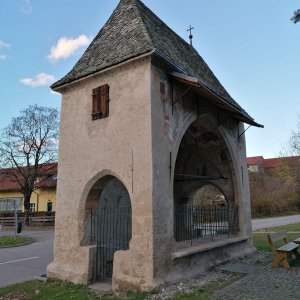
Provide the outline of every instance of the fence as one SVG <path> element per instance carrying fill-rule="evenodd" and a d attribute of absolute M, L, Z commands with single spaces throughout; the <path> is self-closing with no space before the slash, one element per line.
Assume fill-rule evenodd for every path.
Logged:
<path fill-rule="evenodd" d="M 55 220 L 55 216 L 47 216 L 31 217 L 30 215 L 29 220 L 29 225 L 32 226 L 42 226 L 40 225 L 47 226 L 54 226 Z M 0 225 L 1 223 L 2 227 L 7 226 L 14 226 L 15 224 L 15 218 L 13 217 L 0 217 Z M 20 217 L 19 219 L 23 224 L 24 222 L 24 217 Z"/>
<path fill-rule="evenodd" d="M 90 244 L 96 244 L 96 256 L 94 268 L 94 278 L 97 280 L 112 277 L 114 253 L 119 250 L 125 250 L 129 249 L 129 242 L 131 238 L 131 207 L 108 207 L 103 208 L 99 208 L 95 211 L 91 211 L 87 220 L 88 221 L 87 226 L 88 240 Z"/>
<path fill-rule="evenodd" d="M 198 207 L 186 205 L 177 205 L 175 208 L 175 240 L 178 242 L 188 242 L 192 244 L 196 241 L 207 239 L 213 240 L 216 238 L 227 238 L 238 233 L 239 229 L 238 212 L 238 205 L 224 206 L 217 206 Z"/>

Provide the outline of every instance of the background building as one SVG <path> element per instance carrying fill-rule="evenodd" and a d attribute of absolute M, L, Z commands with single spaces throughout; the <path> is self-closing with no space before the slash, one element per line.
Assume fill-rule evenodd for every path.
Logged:
<path fill-rule="evenodd" d="M 52 164 L 46 164 L 41 166 L 39 175 L 35 183 L 35 189 L 31 196 L 30 203 L 30 209 L 32 212 L 39 211 L 44 211 L 48 212 L 55 211 L 56 207 L 56 194 L 57 172 L 57 162 Z M 20 186 L 15 178 L 7 175 L 4 171 L 0 169 L 0 212 L 6 212 L 13 211 L 15 204 L 18 211 L 24 211 L 23 199 L 23 195 L 20 191 Z M 17 174 L 17 168 L 12 170 Z"/>

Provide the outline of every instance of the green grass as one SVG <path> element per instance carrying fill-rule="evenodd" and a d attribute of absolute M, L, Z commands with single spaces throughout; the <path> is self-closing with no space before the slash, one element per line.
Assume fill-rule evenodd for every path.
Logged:
<path fill-rule="evenodd" d="M 93 293 L 89 290 L 87 286 L 81 285 L 77 285 L 72 283 L 52 280 L 49 280 L 45 282 L 39 281 L 31 281 L 20 284 L 17 284 L 2 288 L 0 288 L 0 300 L 3 297 L 8 297 L 8 295 L 19 295 L 19 298 L 15 298 L 11 297 L 11 299 L 19 299 L 30 300 L 41 299 L 45 300 L 52 299 L 70 299 L 77 300 L 88 299 L 92 300 L 97 299 L 111 299 L 109 300 L 118 299 L 112 293 L 100 296 Z"/>
<path fill-rule="evenodd" d="M 9 246 L 14 246 L 30 242 L 34 241 L 33 240 L 31 237 L 21 236 L 15 236 L 17 237 L 11 236 L 1 236 L 0 239 L 0 247 Z"/>

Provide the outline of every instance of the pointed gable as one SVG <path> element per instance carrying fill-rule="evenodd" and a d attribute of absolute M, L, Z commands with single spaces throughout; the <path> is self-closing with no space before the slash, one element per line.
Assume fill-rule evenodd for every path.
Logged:
<path fill-rule="evenodd" d="M 138 8 L 139 1 L 133 0 L 122 0 L 114 11 L 112 15 L 91 43 L 85 52 L 70 72 L 64 77 L 52 85 L 54 89 L 58 87 L 102 70 L 153 50 L 149 37 L 144 27 Z"/>
<path fill-rule="evenodd" d="M 251 125 L 262 127 L 262 125 L 256 123 L 247 113 L 228 93 L 199 54 L 193 47 L 180 37 L 161 20 L 147 7 L 139 0 L 121 0 L 116 9 L 82 56 L 70 72 L 64 77 L 50 87 L 54 90 L 62 86 L 128 60 L 142 55 L 148 53 L 154 53 L 158 55 L 163 59 L 172 64 L 177 72 L 196 78 L 199 84 L 209 91 L 214 94 L 230 106 L 242 116 L 240 119 Z"/>

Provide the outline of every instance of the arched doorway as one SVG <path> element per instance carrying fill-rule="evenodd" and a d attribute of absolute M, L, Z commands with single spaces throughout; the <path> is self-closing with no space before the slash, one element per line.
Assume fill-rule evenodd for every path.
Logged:
<path fill-rule="evenodd" d="M 184 134 L 180 144 L 176 160 L 174 175 L 174 184 L 173 191 L 175 212 L 174 221 L 174 237 L 177 242 L 181 242 L 185 241 L 192 242 L 207 239 L 217 239 L 231 236 L 236 234 L 238 230 L 238 210 L 234 197 L 234 186 L 233 181 L 234 175 L 232 162 L 228 148 L 222 136 L 212 118 L 207 115 L 193 122 Z"/>
<path fill-rule="evenodd" d="M 111 279 L 113 274 L 113 269 L 114 253 L 119 250 L 128 250 L 130 241 L 132 234 L 132 214 L 130 197 L 126 188 L 120 180 L 113 176 L 108 175 L 99 179 L 90 190 L 86 204 L 87 215 L 85 225 L 85 235 L 83 244 L 96 244 L 96 251 L 93 263 L 93 281 L 97 281 L 105 279 Z"/>

